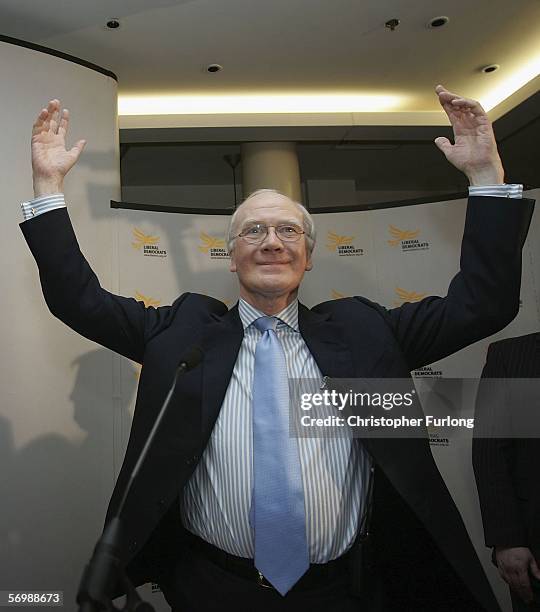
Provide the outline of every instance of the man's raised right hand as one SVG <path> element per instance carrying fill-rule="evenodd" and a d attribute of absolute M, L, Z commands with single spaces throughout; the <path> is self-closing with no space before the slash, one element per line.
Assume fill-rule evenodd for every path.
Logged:
<path fill-rule="evenodd" d="M 50 194 L 63 192 L 63 181 L 65 176 L 77 161 L 86 143 L 86 140 L 79 140 L 70 150 L 66 149 L 65 137 L 69 126 L 69 112 L 66 108 L 61 111 L 60 101 L 56 99 L 49 101 L 47 108 L 43 108 L 39 114 L 33 126 L 31 144 L 34 193 L 35 197 Z"/>

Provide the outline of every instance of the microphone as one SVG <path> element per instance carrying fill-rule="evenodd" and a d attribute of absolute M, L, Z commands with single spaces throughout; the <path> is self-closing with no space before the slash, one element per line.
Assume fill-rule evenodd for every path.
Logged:
<path fill-rule="evenodd" d="M 181 372 L 187 372 L 196 367 L 202 360 L 203 356 L 203 352 L 201 348 L 197 346 L 193 346 L 186 355 L 186 356 L 181 359 L 179 364 L 177 368 L 177 375 Z"/>
<path fill-rule="evenodd" d="M 176 369 L 174 379 L 158 415 L 150 432 L 143 448 L 130 476 L 121 501 L 116 514 L 120 516 L 132 486 L 144 462 L 162 421 L 167 411 L 176 387 L 178 377 L 182 374 L 186 373 L 196 367 L 202 360 L 203 356 L 203 352 L 201 348 L 197 346 L 192 346 L 186 354 L 181 359 Z"/>
<path fill-rule="evenodd" d="M 128 595 L 125 609 L 140 612 L 149 612 L 154 610 L 148 603 L 142 601 L 129 581 L 123 569 L 121 561 L 122 555 L 122 524 L 120 518 L 129 494 L 152 445 L 158 430 L 171 402 L 179 376 L 188 372 L 198 366 L 203 358 L 203 350 L 197 346 L 192 346 L 184 355 L 177 366 L 172 384 L 135 465 L 130 475 L 121 501 L 115 514 L 106 527 L 96 546 L 92 557 L 83 574 L 77 596 L 77 602 L 79 606 L 79 612 L 94 612 L 100 610 L 116 610 L 112 604 L 110 598 L 111 591 L 119 578 L 122 582 Z"/>

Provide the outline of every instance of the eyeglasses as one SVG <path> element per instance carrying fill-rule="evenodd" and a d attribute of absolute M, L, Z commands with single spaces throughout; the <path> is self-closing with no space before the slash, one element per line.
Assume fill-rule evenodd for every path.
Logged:
<path fill-rule="evenodd" d="M 235 237 L 242 237 L 248 242 L 254 244 L 262 243 L 267 238 L 269 227 L 274 227 L 276 234 L 282 241 L 291 242 L 299 240 L 300 236 L 306 233 L 302 228 L 296 225 L 288 223 L 275 226 L 258 223 L 247 226 Z"/>

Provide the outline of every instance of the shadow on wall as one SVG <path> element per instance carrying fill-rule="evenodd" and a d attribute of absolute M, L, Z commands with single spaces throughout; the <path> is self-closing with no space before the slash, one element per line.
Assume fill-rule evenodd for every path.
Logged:
<path fill-rule="evenodd" d="M 73 418 L 83 433 L 79 441 L 74 441 L 57 433 L 48 433 L 33 440 L 19 449 L 15 449 L 11 425 L 7 418 L 0 416 L 0 493 L 2 501 L 0 513 L 0 590 L 25 589 L 64 590 L 65 606 L 74 609 L 76 591 L 84 566 L 90 557 L 96 540 L 102 528 L 107 503 L 109 498 L 113 456 L 111 438 L 115 416 L 128 419 L 128 407 L 134 395 L 136 384 L 135 376 L 131 388 L 126 389 L 121 402 L 115 408 L 119 415 L 106 413 L 96 400 L 96 383 L 111 377 L 109 350 L 99 349 L 82 355 L 73 364 L 77 371 L 74 387 L 69 397 L 73 407 Z"/>

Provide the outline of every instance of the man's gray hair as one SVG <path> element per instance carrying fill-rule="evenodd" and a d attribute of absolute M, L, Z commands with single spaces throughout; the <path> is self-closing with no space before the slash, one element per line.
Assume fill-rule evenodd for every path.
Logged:
<path fill-rule="evenodd" d="M 302 215 L 306 244 L 308 255 L 311 255 L 316 241 L 316 234 L 315 225 L 312 216 L 302 204 L 291 199 L 283 193 L 273 189 L 258 189 L 250 194 L 235 210 L 230 219 L 227 237 L 227 248 L 230 253 L 234 246 L 234 242 L 238 233 L 237 222 L 238 214 L 242 206 L 253 198 L 262 194 L 267 194 L 278 195 L 286 198 L 294 205 L 298 208 Z"/>

